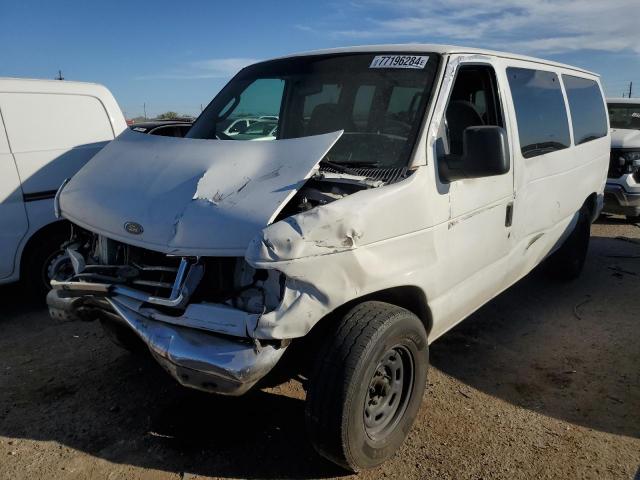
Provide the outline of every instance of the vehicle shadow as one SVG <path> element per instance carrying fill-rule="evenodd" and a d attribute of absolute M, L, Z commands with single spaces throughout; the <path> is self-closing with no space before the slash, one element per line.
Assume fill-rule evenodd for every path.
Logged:
<path fill-rule="evenodd" d="M 587 263 L 581 278 L 567 284 L 550 280 L 542 269 L 536 270 L 453 329 L 431 346 L 432 365 L 465 384 L 515 405 L 582 426 L 616 434 L 640 437 L 640 351 L 640 334 L 638 285 L 640 281 L 640 240 L 621 237 L 616 239 L 592 237 Z"/>
<path fill-rule="evenodd" d="M 596 219 L 595 223 L 605 225 L 629 225 L 634 224 L 627 219 L 623 216 L 603 213 Z"/>
<path fill-rule="evenodd" d="M 297 381 L 264 391 L 254 391 L 242 397 L 222 397 L 183 388 L 172 379 L 147 355 L 135 355 L 124 352 L 110 343 L 97 323 L 71 322 L 59 323 L 49 320 L 45 306 L 26 304 L 18 285 L 0 287 L 0 302 L 4 302 L 0 330 L 0 436 L 57 443 L 117 464 L 131 465 L 179 474 L 242 478 L 319 478 L 344 476 L 346 472 L 317 455 L 307 439 L 304 424 L 304 394 Z"/>
<path fill-rule="evenodd" d="M 295 382 L 268 391 L 256 391 L 239 398 L 218 397 L 180 387 L 149 358 L 126 354 L 110 344 L 97 323 L 52 323 L 43 307 L 25 306 L 17 298 L 15 287 L 2 287 L 0 294 L 11 315 L 0 320 L 0 386 L 0 436 L 54 442 L 110 462 L 182 474 L 223 477 L 260 478 L 325 478 L 345 475 L 344 471 L 318 456 L 305 436 L 303 392 Z M 471 387 L 515 405 L 582 426 L 622 435 L 640 437 L 639 344 L 640 324 L 637 320 L 640 261 L 630 257 L 640 254 L 640 244 L 599 237 L 593 239 L 585 274 L 576 282 L 562 284 L 548 281 L 541 272 L 534 272 L 431 345 L 431 365 Z"/>

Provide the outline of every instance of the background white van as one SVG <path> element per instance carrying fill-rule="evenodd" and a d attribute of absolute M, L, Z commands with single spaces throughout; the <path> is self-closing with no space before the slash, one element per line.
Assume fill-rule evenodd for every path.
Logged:
<path fill-rule="evenodd" d="M 69 233 L 69 224 L 54 217 L 53 199 L 58 188 L 65 179 L 70 177 L 110 141 L 126 129 L 125 119 L 111 92 L 102 85 L 64 81 L 0 78 L 0 284 L 25 279 L 32 290 L 42 291 L 46 288 L 47 273 L 45 265 L 56 255 L 62 243 Z"/>

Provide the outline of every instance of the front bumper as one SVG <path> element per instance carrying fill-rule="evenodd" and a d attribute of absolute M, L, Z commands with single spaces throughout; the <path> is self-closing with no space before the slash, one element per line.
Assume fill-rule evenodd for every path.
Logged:
<path fill-rule="evenodd" d="M 619 183 L 607 182 L 605 189 L 605 199 L 603 212 L 608 213 L 633 216 L 640 215 L 640 188 L 635 188 L 631 191 L 625 184 Z"/>
<path fill-rule="evenodd" d="M 141 304 L 129 298 L 118 295 L 100 297 L 108 303 L 111 311 L 105 311 L 105 316 L 111 321 L 119 321 L 132 330 L 147 346 L 152 355 L 164 369 L 182 385 L 204 391 L 228 395 L 242 395 L 267 374 L 280 359 L 286 348 L 267 344 L 253 343 L 249 338 L 237 339 L 200 330 L 150 319 L 142 315 L 137 311 Z M 47 299 L 51 316 L 55 318 L 78 318 L 78 312 L 86 302 L 91 302 L 91 296 L 68 296 L 69 293 L 57 288 L 49 292 Z"/>

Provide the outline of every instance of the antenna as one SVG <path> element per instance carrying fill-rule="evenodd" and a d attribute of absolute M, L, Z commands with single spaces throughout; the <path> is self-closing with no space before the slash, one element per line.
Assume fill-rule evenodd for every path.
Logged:
<path fill-rule="evenodd" d="M 60 81 L 64 80 L 64 78 L 62 74 L 62 71 L 60 70 L 58 70 L 58 74 L 57 77 L 55 77 L 56 80 L 60 80 Z"/>

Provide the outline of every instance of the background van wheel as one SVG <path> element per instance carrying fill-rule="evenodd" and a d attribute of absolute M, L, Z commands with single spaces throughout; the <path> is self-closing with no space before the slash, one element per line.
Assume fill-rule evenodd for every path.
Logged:
<path fill-rule="evenodd" d="M 634 223 L 640 223 L 640 215 L 627 215 L 626 218 L 629 222 Z"/>
<path fill-rule="evenodd" d="M 69 230 L 65 228 L 49 231 L 48 235 L 37 238 L 27 251 L 23 254 L 21 279 L 23 285 L 34 300 L 44 302 L 47 294 L 51 288 L 50 284 L 51 276 L 50 268 L 52 263 L 64 255 L 64 251 L 61 247 L 63 243 L 69 240 L 70 234 Z"/>
<path fill-rule="evenodd" d="M 581 274 L 586 258 L 590 237 L 590 215 L 589 210 L 583 206 L 579 213 L 579 217 L 573 231 L 565 240 L 561 247 L 557 250 L 546 260 L 545 264 L 547 272 L 553 277 L 557 279 L 567 281 L 575 279 Z"/>
<path fill-rule="evenodd" d="M 354 472 L 379 465 L 392 456 L 404 441 L 415 419 L 423 397 L 428 369 L 428 348 L 426 331 L 421 321 L 412 313 L 402 308 L 381 302 L 365 302 L 350 310 L 339 323 L 337 329 L 320 350 L 310 378 L 305 413 L 308 432 L 315 449 L 324 457 Z"/>

